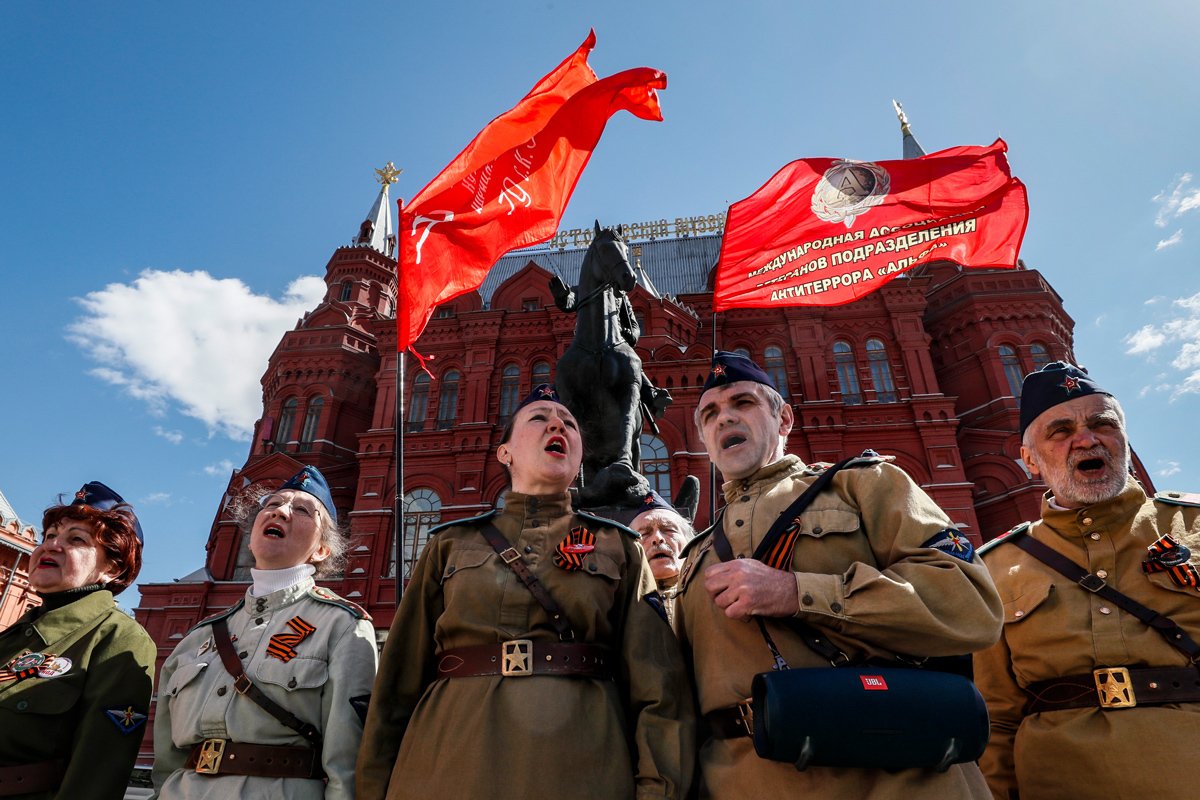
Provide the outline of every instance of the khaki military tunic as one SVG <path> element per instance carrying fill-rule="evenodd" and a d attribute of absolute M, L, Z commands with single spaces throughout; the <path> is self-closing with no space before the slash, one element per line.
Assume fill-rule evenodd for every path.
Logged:
<path fill-rule="evenodd" d="M 925 544 L 953 525 L 943 512 L 900 470 L 885 462 L 841 471 L 803 514 L 792 560 L 800 601 L 797 617 L 820 630 L 853 660 L 900 655 L 923 657 L 965 654 L 993 643 L 999 633 L 1001 605 L 984 565 L 975 556 L 966 560 Z M 985 784 L 975 764 L 957 764 L 944 773 L 917 769 L 897 771 L 813 767 L 801 772 L 788 764 L 758 758 L 748 737 L 709 740 L 701 745 L 702 795 L 723 800 L 754 798 L 972 798 L 987 797 Z M 719 562 L 709 529 L 689 546 L 676 607 L 677 625 L 686 653 L 690 653 L 702 715 L 734 705 L 750 696 L 753 675 L 771 670 L 774 661 L 757 625 L 727 618 L 704 588 L 704 569 Z M 819 475 L 794 456 L 787 456 L 744 480 L 725 483 L 724 528 L 735 556 L 750 557 L 777 518 Z M 783 620 L 767 623 L 772 637 L 791 667 L 829 667 Z"/>
<path fill-rule="evenodd" d="M 508 492 L 504 510 L 494 516 L 454 523 L 433 535 L 421 555 L 386 642 L 359 758 L 358 791 L 359 800 L 519 798 L 523 800 L 681 798 L 687 793 L 694 761 L 694 718 L 691 695 L 678 646 L 666 621 L 645 598 L 656 589 L 651 572 L 633 533 L 606 521 L 571 514 L 568 495 L 530 496 Z M 563 676 L 437 678 L 436 655 L 451 648 L 490 644 L 521 638 L 553 643 L 559 640 L 546 612 L 478 531 L 484 521 L 491 521 L 520 554 L 566 615 L 579 642 L 607 645 L 616 657 L 616 680 Z M 582 569 L 567 570 L 552 563 L 556 547 L 579 525 L 595 532 L 595 549 L 582 557 Z"/>
<path fill-rule="evenodd" d="M 0 668 L 10 663 L 14 657 L 30 652 L 55 655 L 43 664 L 36 676 L 10 681 L 11 673 L 0 675 L 0 766 L 15 766 L 62 759 L 68 763 L 59 790 L 18 796 L 30 800 L 37 798 L 116 800 L 124 795 L 145 729 L 151 693 L 156 647 L 144 629 L 117 607 L 111 592 L 101 589 L 55 610 L 34 609 L 0 635 Z"/>
<path fill-rule="evenodd" d="M 1038 681 L 1089 673 L 1100 666 L 1183 667 L 1189 660 L 1135 617 L 1077 585 L 1012 544 L 1000 542 L 983 556 L 1004 601 L 1005 625 L 1000 643 L 975 655 L 975 679 L 987 702 L 992 720 L 992 737 L 981 764 L 996 799 L 1055 800 L 1062 798 L 1149 799 L 1194 798 L 1200 790 L 1200 702 L 1104 710 L 1097 708 L 1064 709 L 1026 715 L 1026 686 Z M 1168 532 L 1191 549 L 1193 564 L 1200 563 L 1200 509 L 1150 500 L 1132 479 L 1115 499 L 1081 509 L 1056 510 L 1043 500 L 1042 518 L 1026 533 L 1106 580 L 1113 588 L 1178 623 L 1193 639 L 1200 640 L 1200 590 L 1175 585 L 1165 573 L 1146 574 L 1141 567 L 1149 546 Z"/>
<path fill-rule="evenodd" d="M 233 689 L 233 680 L 222 664 L 214 642 L 211 619 L 202 622 L 182 639 L 162 667 L 154 728 L 155 747 L 154 782 L 158 797 L 168 800 L 203 798 L 271 798 L 293 800 L 353 798 L 354 765 L 363 727 L 349 700 L 370 693 L 378 660 L 373 627 L 362 611 L 327 600 L 337 596 L 315 587 L 311 576 L 294 586 L 259 597 L 249 595 L 227 615 L 229 631 L 247 676 L 269 697 L 302 720 L 316 726 L 324 734 L 320 762 L 329 780 L 198 774 L 183 767 L 193 746 L 207 738 L 220 738 L 248 744 L 308 746 L 306 739 Z M 316 629 L 294 647 L 295 656 L 286 661 L 267 653 L 272 635 L 293 633 L 286 623 L 298 616 Z"/>

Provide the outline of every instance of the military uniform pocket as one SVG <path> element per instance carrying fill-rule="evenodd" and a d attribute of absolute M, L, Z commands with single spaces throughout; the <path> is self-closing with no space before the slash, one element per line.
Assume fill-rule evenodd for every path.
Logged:
<path fill-rule="evenodd" d="M 208 666 L 208 662 L 193 662 L 178 667 L 164 688 L 162 694 L 172 697 L 176 696 L 179 691 L 195 680 Z"/>
<path fill-rule="evenodd" d="M 328 682 L 329 672 L 328 663 L 325 659 L 302 656 L 297 656 L 286 662 L 268 657 L 259 662 L 255 671 L 256 682 L 278 686 L 289 692 L 298 690 L 318 688 Z"/>
<path fill-rule="evenodd" d="M 862 524 L 859 515 L 851 509 L 845 508 L 830 508 L 821 510 L 809 510 L 801 515 L 799 533 L 807 536 L 820 538 L 828 535 L 845 534 L 857 531 Z"/>
<path fill-rule="evenodd" d="M 0 699 L 0 710 L 25 715 L 46 715 L 50 716 L 64 714 L 77 704 L 82 692 L 86 676 L 82 672 L 58 678 L 29 678 L 19 682 Z"/>
<path fill-rule="evenodd" d="M 492 549 L 456 548 L 450 552 L 440 580 L 444 584 L 454 576 L 465 570 L 471 570 L 483 566 L 496 554 Z"/>
<path fill-rule="evenodd" d="M 1010 599 L 1004 597 L 1004 624 L 1014 624 L 1022 622 L 1038 609 L 1044 607 L 1054 588 L 1054 583 L 1049 581 L 1038 581 L 1024 584 L 1016 588 L 1019 593 Z"/>
<path fill-rule="evenodd" d="M 603 553 L 597 551 L 587 554 L 584 558 L 580 571 L 589 575 L 606 578 L 615 582 L 621 579 L 620 569 L 616 561 Z"/>

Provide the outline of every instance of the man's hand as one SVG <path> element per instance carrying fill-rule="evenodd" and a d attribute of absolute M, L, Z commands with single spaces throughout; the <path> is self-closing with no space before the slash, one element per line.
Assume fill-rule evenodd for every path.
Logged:
<path fill-rule="evenodd" d="M 785 617 L 793 616 L 799 608 L 799 601 L 796 580 L 792 573 L 775 569 L 753 559 L 737 559 L 711 566 L 704 572 L 704 586 L 719 607 L 732 619 L 747 620 L 752 616 Z"/>

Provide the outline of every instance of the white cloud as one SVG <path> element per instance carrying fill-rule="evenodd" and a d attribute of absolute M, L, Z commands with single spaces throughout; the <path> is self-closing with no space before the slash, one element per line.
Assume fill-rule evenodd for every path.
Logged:
<path fill-rule="evenodd" d="M 1173 187 L 1154 196 L 1153 201 L 1159 204 L 1159 210 L 1156 216 L 1155 225 L 1161 228 L 1165 228 L 1171 219 L 1193 210 L 1200 209 L 1200 188 L 1188 188 L 1193 176 L 1189 173 L 1183 173 L 1176 181 Z"/>
<path fill-rule="evenodd" d="M 1167 299 L 1167 298 L 1161 295 L 1158 295 L 1144 301 L 1144 305 L 1154 305 Z"/>
<path fill-rule="evenodd" d="M 1179 229 L 1173 233 L 1170 237 L 1158 241 L 1155 247 L 1156 252 L 1164 249 L 1178 244 L 1182 241 L 1183 235 L 1183 230 Z"/>
<path fill-rule="evenodd" d="M 172 494 L 164 492 L 156 492 L 142 498 L 140 502 L 143 505 L 170 505 Z"/>
<path fill-rule="evenodd" d="M 1182 471 L 1182 468 L 1179 462 L 1173 461 L 1159 461 L 1159 464 L 1162 468 L 1155 473 L 1157 477 L 1167 478 Z"/>
<path fill-rule="evenodd" d="M 1095 318 L 1093 322 L 1094 326 L 1098 328 L 1103 326 L 1104 322 L 1108 319 L 1106 314 L 1101 314 Z"/>
<path fill-rule="evenodd" d="M 203 469 L 206 474 L 212 476 L 227 476 L 232 472 L 235 467 L 234 463 L 230 459 L 225 459 L 217 463 L 205 466 Z"/>
<path fill-rule="evenodd" d="M 217 279 L 204 272 L 146 270 L 130 284 L 111 284 L 78 300 L 86 314 L 68 328 L 68 336 L 99 363 L 89 374 L 120 388 L 146 404 L 152 414 L 162 415 L 168 407 L 176 407 L 184 414 L 207 424 L 210 434 L 218 433 L 234 439 L 246 439 L 261 411 L 261 377 L 270 355 L 282 336 L 303 314 L 318 304 L 326 291 L 324 281 L 314 276 L 301 277 L 289 284 L 281 300 L 255 294 L 238 279 Z"/>
<path fill-rule="evenodd" d="M 166 430 L 159 426 L 154 426 L 153 431 L 155 435 L 165 439 L 170 443 L 176 445 L 180 444 L 184 440 L 184 435 L 181 431 L 175 430 Z"/>
<path fill-rule="evenodd" d="M 1124 342 L 1128 345 L 1127 354 L 1140 354 L 1166 346 L 1179 347 L 1169 365 L 1179 372 L 1167 375 L 1165 381 L 1154 387 L 1155 391 L 1169 391 L 1172 401 L 1186 394 L 1200 394 L 1200 291 L 1191 296 L 1175 299 L 1168 313 L 1176 316 L 1156 324 L 1148 324 L 1125 338 Z"/>

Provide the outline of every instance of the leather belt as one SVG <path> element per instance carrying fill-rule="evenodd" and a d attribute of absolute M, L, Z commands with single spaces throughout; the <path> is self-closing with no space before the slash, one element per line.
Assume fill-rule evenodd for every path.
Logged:
<path fill-rule="evenodd" d="M 212 775 L 238 775 L 277 778 L 323 779 L 325 776 L 316 750 L 303 746 L 273 746 L 241 743 L 219 738 L 205 740 L 193 746 L 185 767 L 199 774 Z"/>
<path fill-rule="evenodd" d="M 10 796 L 55 790 L 59 787 L 66 770 L 66 762 L 62 760 L 54 760 L 21 765 L 0 767 L 0 796 Z"/>
<path fill-rule="evenodd" d="M 605 679 L 611 679 L 613 674 L 609 649 L 600 645 L 533 641 L 528 639 L 516 639 L 497 644 L 462 647 L 446 650 L 437 655 L 438 678 L 500 675 L 505 677 L 550 676 L 566 676 Z"/>
<path fill-rule="evenodd" d="M 1129 708 L 1138 706 L 1200 701 L 1200 669 L 1193 667 L 1169 668 L 1147 668 L 1101 667 L 1088 674 L 1068 676 L 1032 683 L 1025 690 L 1032 696 L 1026 708 L 1027 713 L 1076 708 L 1098 707 L 1105 709 Z"/>
<path fill-rule="evenodd" d="M 749 699 L 730 707 L 718 709 L 705 715 L 705 719 L 709 725 L 712 736 L 719 739 L 726 739 L 744 737 L 753 737 L 754 724 L 752 703 Z"/>

